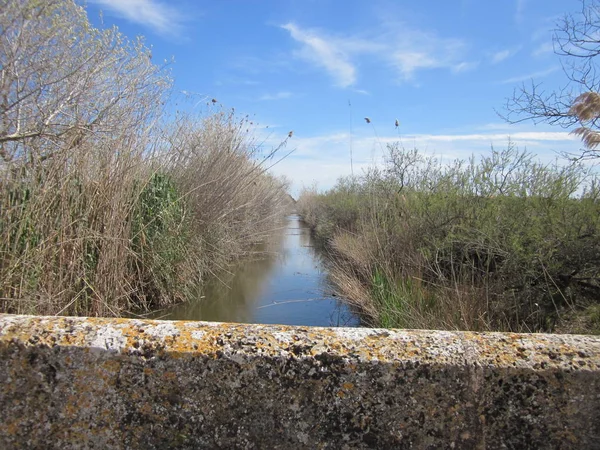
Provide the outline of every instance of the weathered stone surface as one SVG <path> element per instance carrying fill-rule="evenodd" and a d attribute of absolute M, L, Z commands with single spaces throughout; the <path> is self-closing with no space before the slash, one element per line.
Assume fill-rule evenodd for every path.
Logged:
<path fill-rule="evenodd" d="M 111 319 L 10 316 L 0 316 L 0 448 L 275 448 L 492 448 L 600 448 L 600 338 L 586 336 L 344 329 Z"/>

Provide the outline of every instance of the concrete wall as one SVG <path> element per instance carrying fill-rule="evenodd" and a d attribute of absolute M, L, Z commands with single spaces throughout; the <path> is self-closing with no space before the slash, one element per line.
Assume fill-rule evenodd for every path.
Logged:
<path fill-rule="evenodd" d="M 461 448 L 600 448 L 600 338 L 582 336 L 343 329 L 107 319 L 31 317 L 0 315 L 0 448 L 267 448 Z"/>

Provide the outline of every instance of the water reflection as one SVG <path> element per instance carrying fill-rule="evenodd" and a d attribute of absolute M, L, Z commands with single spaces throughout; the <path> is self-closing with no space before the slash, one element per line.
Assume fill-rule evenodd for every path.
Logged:
<path fill-rule="evenodd" d="M 257 260 L 246 261 L 233 265 L 225 272 L 205 283 L 202 294 L 203 298 L 156 313 L 157 317 L 173 320 L 190 320 L 319 326 L 359 326 L 359 321 L 344 303 L 328 294 L 332 289 L 328 286 L 326 269 L 315 247 L 308 228 L 303 224 L 298 215 L 292 215 L 287 218 L 287 226 L 278 237 L 274 237 L 270 245 L 271 250 L 270 255 Z"/>

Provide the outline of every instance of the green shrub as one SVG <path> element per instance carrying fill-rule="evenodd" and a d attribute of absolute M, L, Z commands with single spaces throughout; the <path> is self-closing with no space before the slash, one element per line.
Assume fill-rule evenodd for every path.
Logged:
<path fill-rule="evenodd" d="M 133 212 L 132 229 L 132 250 L 136 256 L 132 261 L 139 274 L 140 285 L 136 289 L 139 300 L 146 308 L 167 304 L 175 300 L 169 297 L 183 290 L 177 284 L 185 285 L 185 281 L 177 277 L 181 269 L 181 264 L 185 259 L 189 242 L 189 230 L 188 225 L 185 221 L 185 210 L 184 203 L 170 176 L 163 173 L 154 173 L 141 191 Z"/>
<path fill-rule="evenodd" d="M 359 279 L 371 294 L 361 300 L 373 323 L 381 326 L 462 328 L 528 331 L 551 331 L 565 312 L 598 297 L 595 286 L 600 274 L 600 207 L 595 179 L 589 169 L 580 164 L 543 165 L 510 144 L 504 151 L 493 151 L 478 162 L 473 159 L 445 165 L 414 150 L 406 151 L 395 145 L 389 146 L 389 157 L 385 171 L 374 170 L 350 184 L 345 179 L 327 193 L 299 200 L 301 212 L 308 209 L 313 213 L 312 225 L 318 235 L 330 243 L 338 268 Z M 369 259 L 370 271 L 357 268 L 365 259 Z M 353 235 L 353 244 L 343 235 Z"/>

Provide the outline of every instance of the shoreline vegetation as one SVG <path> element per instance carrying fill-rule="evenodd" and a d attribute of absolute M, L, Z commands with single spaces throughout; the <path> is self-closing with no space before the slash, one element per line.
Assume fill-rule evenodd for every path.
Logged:
<path fill-rule="evenodd" d="M 511 143 L 480 158 L 448 163 L 396 144 L 388 144 L 386 164 L 358 176 L 343 178 L 327 193 L 305 188 L 296 204 L 288 193 L 288 182 L 268 174 L 293 132 L 270 150 L 253 137 L 254 122 L 222 107 L 215 98 L 194 98 L 195 105 L 206 105 L 204 115 L 178 111 L 167 63 L 156 65 L 142 38 L 130 40 L 114 28 L 100 30 L 91 26 L 84 9 L 72 0 L 4 1 L 0 21 L 0 312 L 19 314 L 113 316 L 141 314 L 197 297 L 206 276 L 220 272 L 233 259 L 256 256 L 256 244 L 265 241 L 292 208 L 299 213 L 331 254 L 331 278 L 342 297 L 361 313 L 362 321 L 368 326 L 485 331 L 600 333 L 600 182 L 586 159 L 543 164 Z M 583 124 L 597 116 L 597 94 L 577 97 L 573 112 Z M 592 153 L 598 144 L 597 131 L 577 128 Z"/>
<path fill-rule="evenodd" d="M 0 17 L 0 56 L 3 62 L 0 107 L 0 312 L 19 314 L 113 316 L 148 311 L 194 297 L 202 280 L 234 259 L 252 255 L 256 243 L 264 240 L 290 207 L 287 182 L 266 172 L 288 141 L 284 139 L 276 149 L 265 149 L 252 138 L 252 121 L 220 107 L 216 99 L 201 99 L 209 112 L 201 116 L 174 111 L 168 67 L 152 63 L 152 55 L 141 39 L 129 40 L 115 28 L 101 30 L 91 27 L 83 8 L 68 0 L 4 2 Z"/>
<path fill-rule="evenodd" d="M 314 188 L 303 190 L 297 202 L 298 211 L 316 235 L 328 247 L 331 258 L 331 278 L 340 295 L 359 311 L 366 325 L 378 327 L 489 331 L 600 333 L 600 187 L 591 167 L 578 162 L 543 164 L 509 142 L 505 150 L 492 150 L 488 156 L 445 164 L 416 150 L 407 150 L 396 144 L 388 145 L 385 168 L 372 168 L 362 176 L 343 178 L 329 191 L 320 193 Z"/>

